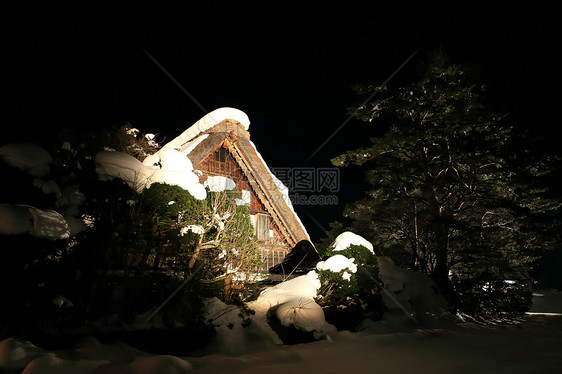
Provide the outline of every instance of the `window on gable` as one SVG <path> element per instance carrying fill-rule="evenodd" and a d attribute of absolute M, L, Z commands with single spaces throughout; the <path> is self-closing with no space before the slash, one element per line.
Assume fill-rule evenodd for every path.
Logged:
<path fill-rule="evenodd" d="M 219 148 L 215 153 L 215 161 L 224 162 L 225 162 L 226 158 L 226 149 L 224 148 Z"/>
<path fill-rule="evenodd" d="M 269 227 L 270 219 L 269 215 L 261 214 L 257 214 L 257 218 L 256 223 L 255 232 L 258 240 L 266 241 L 269 240 L 270 236 L 270 232 Z"/>

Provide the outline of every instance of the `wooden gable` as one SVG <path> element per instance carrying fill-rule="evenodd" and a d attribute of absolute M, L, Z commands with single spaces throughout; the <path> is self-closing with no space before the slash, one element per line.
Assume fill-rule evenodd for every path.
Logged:
<path fill-rule="evenodd" d="M 285 238 L 280 229 L 272 218 L 271 212 L 267 209 L 265 205 L 261 200 L 233 155 L 230 147 L 232 143 L 228 141 L 223 141 L 208 153 L 198 164 L 194 165 L 195 169 L 201 171 L 199 179 L 203 184 L 209 176 L 223 176 L 235 181 L 237 191 L 247 191 L 250 195 L 250 200 L 249 209 L 256 236 L 258 240 L 258 244 L 262 252 L 262 257 L 264 264 L 264 271 L 281 262 L 292 247 L 292 244 Z"/>

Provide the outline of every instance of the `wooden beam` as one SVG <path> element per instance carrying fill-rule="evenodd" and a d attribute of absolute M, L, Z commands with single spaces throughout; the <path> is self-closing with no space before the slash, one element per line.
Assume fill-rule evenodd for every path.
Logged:
<path fill-rule="evenodd" d="M 282 194 L 278 191 L 278 196 L 272 196 L 266 189 L 262 188 L 264 181 L 258 174 L 254 172 L 252 167 L 246 161 L 248 155 L 243 155 L 238 147 L 237 148 L 236 140 L 233 141 L 229 138 L 225 138 L 225 145 L 230 149 L 233 156 L 239 164 L 248 178 L 248 181 L 254 190 L 257 196 L 270 214 L 275 223 L 278 227 L 281 233 L 287 242 L 292 247 L 294 247 L 298 241 L 292 232 L 288 223 L 271 202 L 274 199 L 283 199 Z"/>

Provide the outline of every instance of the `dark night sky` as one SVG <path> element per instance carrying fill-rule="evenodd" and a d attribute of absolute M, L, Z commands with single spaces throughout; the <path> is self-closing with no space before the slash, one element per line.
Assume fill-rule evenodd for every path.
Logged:
<path fill-rule="evenodd" d="M 406 81 L 428 50 L 441 45 L 454 61 L 473 63 L 482 70 L 500 104 L 506 106 L 519 126 L 548 134 L 556 127 L 554 88 L 558 83 L 559 21 L 553 8 L 534 1 L 533 8 L 509 3 L 483 6 L 409 4 L 387 5 L 366 1 L 369 6 L 344 3 L 328 7 L 323 3 L 293 6 L 240 5 L 231 2 L 228 6 L 217 4 L 174 7 L 134 5 L 105 8 L 73 4 L 66 8 L 23 6 L 6 12 L 2 24 L 2 89 L 5 95 L 1 143 L 25 140 L 44 141 L 61 128 L 103 127 L 128 121 L 145 132 L 155 132 L 172 139 L 205 113 L 148 58 L 143 50 L 150 52 L 207 111 L 229 105 L 248 113 L 252 123 L 250 130 L 253 141 L 271 167 L 302 166 L 310 155 L 347 117 L 347 108 L 359 100 L 350 89 L 356 83 L 382 83 L 416 48 L 421 50 L 390 84 Z M 312 214 L 323 227 L 339 217 L 345 203 L 359 197 L 364 188 L 362 172 L 358 170 L 342 170 L 340 207 L 296 207 L 314 240 L 323 233 L 311 219 Z M 366 144 L 373 129 L 353 119 L 307 165 L 328 167 L 330 158 L 349 149 Z"/>

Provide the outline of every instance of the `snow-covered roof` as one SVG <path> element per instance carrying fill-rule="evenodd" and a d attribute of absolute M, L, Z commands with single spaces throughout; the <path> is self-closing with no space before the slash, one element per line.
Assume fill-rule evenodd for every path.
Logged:
<path fill-rule="evenodd" d="M 297 215 L 289 198 L 289 190 L 271 171 L 262 156 L 258 151 L 254 143 L 250 141 L 248 132 L 250 121 L 247 115 L 239 109 L 224 107 L 215 110 L 204 116 L 181 134 L 165 145 L 159 151 L 143 160 L 144 165 L 151 168 L 157 165 L 161 165 L 167 153 L 174 151 L 188 157 L 195 168 L 206 157 L 224 142 L 228 132 L 234 131 L 236 140 L 231 142 L 238 151 L 239 155 L 244 161 L 244 165 L 240 165 L 244 172 L 252 175 L 246 175 L 253 187 L 258 187 L 264 190 L 264 195 L 280 217 L 279 219 L 286 223 L 296 244 L 300 240 L 304 239 L 311 240 L 302 222 Z"/>
<path fill-rule="evenodd" d="M 250 121 L 247 115 L 242 111 L 238 109 L 228 107 L 224 107 L 215 110 L 209 113 L 204 116 L 181 134 L 170 142 L 163 146 L 163 148 L 171 148 L 179 150 L 184 145 L 193 139 L 198 135 L 210 129 L 225 120 L 230 119 L 238 122 L 244 126 L 245 130 L 249 130 Z"/>

